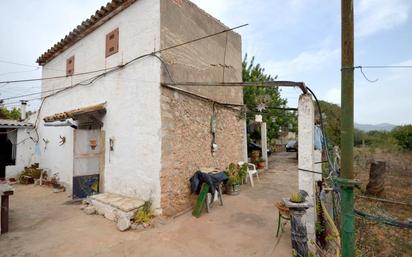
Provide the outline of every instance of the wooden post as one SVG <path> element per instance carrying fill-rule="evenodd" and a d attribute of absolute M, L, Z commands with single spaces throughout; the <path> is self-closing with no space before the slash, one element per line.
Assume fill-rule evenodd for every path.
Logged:
<path fill-rule="evenodd" d="M 13 195 L 13 191 L 5 191 L 1 196 L 1 234 L 7 233 L 8 231 L 8 226 L 9 216 L 8 218 L 9 210 L 9 195 Z"/>

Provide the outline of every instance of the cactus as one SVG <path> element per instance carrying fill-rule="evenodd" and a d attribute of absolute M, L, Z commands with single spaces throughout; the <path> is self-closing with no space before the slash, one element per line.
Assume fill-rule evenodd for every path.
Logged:
<path fill-rule="evenodd" d="M 290 201 L 295 203 L 299 203 L 303 202 L 303 198 L 301 194 L 299 192 L 295 192 L 294 194 L 293 192 L 290 198 Z"/>

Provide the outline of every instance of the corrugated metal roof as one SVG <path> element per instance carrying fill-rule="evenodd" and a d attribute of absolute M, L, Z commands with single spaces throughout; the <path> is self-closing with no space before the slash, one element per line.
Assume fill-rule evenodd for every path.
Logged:
<path fill-rule="evenodd" d="M 33 124 L 26 122 L 19 121 L 15 120 L 4 119 L 0 119 L 0 128 L 34 128 Z"/>
<path fill-rule="evenodd" d="M 52 47 L 49 49 L 38 58 L 36 62 L 40 65 L 44 65 L 66 49 L 68 48 L 87 35 L 103 24 L 108 20 L 120 12 L 125 9 L 137 0 L 113 0 L 105 6 L 103 6 L 93 15 L 88 19 L 84 21 L 79 25 L 72 31 Z"/>

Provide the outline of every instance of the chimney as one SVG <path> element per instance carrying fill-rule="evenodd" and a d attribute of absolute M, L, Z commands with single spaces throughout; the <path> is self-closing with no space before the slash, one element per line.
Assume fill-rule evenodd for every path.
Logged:
<path fill-rule="evenodd" d="M 21 107 L 20 109 L 21 115 L 20 119 L 23 120 L 27 119 L 26 118 L 26 110 L 27 102 L 28 101 L 24 100 L 19 101 L 21 102 Z"/>

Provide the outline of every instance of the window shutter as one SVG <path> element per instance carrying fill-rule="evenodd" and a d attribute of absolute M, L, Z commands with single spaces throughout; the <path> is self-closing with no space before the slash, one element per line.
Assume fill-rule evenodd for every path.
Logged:
<path fill-rule="evenodd" d="M 72 56 L 66 60 L 66 76 L 70 76 L 74 74 L 74 64 L 75 58 L 76 57 Z"/>
<path fill-rule="evenodd" d="M 106 50 L 105 52 L 106 58 L 118 52 L 119 48 L 119 30 L 117 27 L 116 29 L 106 35 Z"/>

